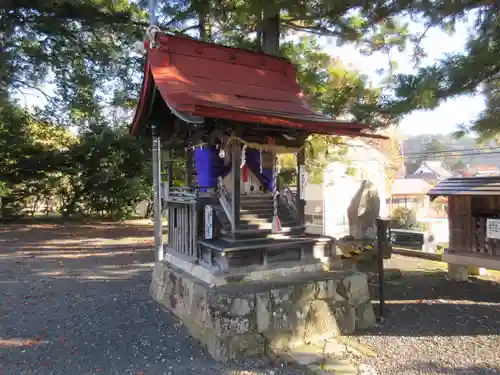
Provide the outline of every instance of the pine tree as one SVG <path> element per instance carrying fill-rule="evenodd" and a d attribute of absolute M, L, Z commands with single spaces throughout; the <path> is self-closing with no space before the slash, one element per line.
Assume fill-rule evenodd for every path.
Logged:
<path fill-rule="evenodd" d="M 396 115 L 406 114 L 416 109 L 433 109 L 449 98 L 483 92 L 487 99 L 487 108 L 474 123 L 464 125 L 457 135 L 463 135 L 472 131 L 478 132 L 483 139 L 487 139 L 497 136 L 500 131 L 500 124 L 498 114 L 499 105 L 500 57 L 500 23 L 498 3 L 494 2 L 474 1 L 459 1 L 444 0 L 437 2 L 432 1 L 429 5 L 422 4 L 422 13 L 427 23 L 427 27 L 441 27 L 452 31 L 456 22 L 467 17 L 471 19 L 475 29 L 470 34 L 464 52 L 450 55 L 430 66 L 419 68 L 416 74 L 398 75 L 395 79 L 394 90 L 396 99 L 387 102 L 386 109 Z"/>

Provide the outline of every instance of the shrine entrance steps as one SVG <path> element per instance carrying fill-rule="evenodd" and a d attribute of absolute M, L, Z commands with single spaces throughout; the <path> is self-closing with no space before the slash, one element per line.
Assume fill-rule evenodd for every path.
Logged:
<path fill-rule="evenodd" d="M 287 206 L 280 200 L 279 215 L 282 229 L 277 233 L 272 233 L 273 207 L 273 199 L 271 194 L 255 194 L 241 196 L 241 215 L 239 224 L 233 232 L 231 223 L 221 205 L 215 205 L 214 209 L 220 228 L 219 238 L 200 241 L 201 261 L 209 265 L 220 269 L 227 270 L 237 267 L 256 266 L 266 266 L 283 262 L 314 262 L 334 255 L 334 244 L 333 239 L 319 236 L 305 234 L 305 226 L 297 224 L 297 218 Z"/>

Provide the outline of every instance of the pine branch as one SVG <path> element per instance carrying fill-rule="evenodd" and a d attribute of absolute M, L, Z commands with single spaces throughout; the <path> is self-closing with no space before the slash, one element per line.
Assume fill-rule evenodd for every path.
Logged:
<path fill-rule="evenodd" d="M 290 21 L 282 21 L 282 24 L 294 30 L 299 31 L 306 32 L 318 35 L 329 36 L 341 37 L 343 35 L 340 33 L 335 31 L 329 30 L 324 27 L 318 26 L 302 26 Z"/>

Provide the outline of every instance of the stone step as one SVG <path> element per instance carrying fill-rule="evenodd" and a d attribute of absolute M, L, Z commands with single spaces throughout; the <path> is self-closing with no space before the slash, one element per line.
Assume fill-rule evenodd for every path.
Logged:
<path fill-rule="evenodd" d="M 274 210 L 271 206 L 270 208 L 258 209 L 240 209 L 240 217 L 244 215 L 250 215 L 261 218 L 272 218 L 274 213 Z M 283 207 L 279 207 L 278 212 L 280 216 L 283 216 L 292 215 L 291 213 L 287 208 Z"/>
<path fill-rule="evenodd" d="M 273 209 L 273 202 L 271 201 L 265 202 L 267 201 L 260 201 L 258 202 L 241 202 L 240 210 L 243 209 L 253 210 L 254 209 Z"/>
<path fill-rule="evenodd" d="M 269 202 L 268 204 L 261 207 L 247 207 L 241 206 L 240 209 L 240 213 L 244 213 L 265 214 L 270 212 L 271 214 L 274 210 L 274 208 L 272 202 Z M 280 209 L 278 210 L 288 210 L 289 209 L 282 204 L 280 204 L 278 208 Z"/>
<path fill-rule="evenodd" d="M 271 193 L 267 193 L 263 194 L 243 194 L 239 197 L 241 202 L 255 201 L 267 201 L 272 200 L 272 196 L 273 197 Z"/>
<path fill-rule="evenodd" d="M 260 217 L 252 215 L 243 215 L 239 218 L 242 223 L 246 223 L 254 225 L 259 225 L 267 223 L 272 223 L 272 221 L 273 217 Z M 281 215 L 279 216 L 282 226 L 287 226 L 295 223 L 295 219 L 293 216 L 289 215 Z"/>
<path fill-rule="evenodd" d="M 273 210 L 267 210 L 266 212 L 253 210 L 241 210 L 240 215 L 240 220 L 242 223 L 255 224 L 255 225 L 266 222 L 271 223 L 273 218 Z M 296 219 L 287 209 L 281 208 L 279 211 L 280 222 L 284 223 L 295 223 Z M 218 207 L 215 210 L 215 211 L 219 220 L 223 226 L 230 226 L 230 222 L 222 208 Z"/>
<path fill-rule="evenodd" d="M 238 226 L 238 230 L 256 229 L 272 229 L 272 219 L 264 219 L 262 220 L 241 220 Z M 289 218 L 288 220 L 282 220 L 280 217 L 281 227 L 292 227 L 296 225 L 295 220 Z M 227 222 L 221 223 L 226 231 L 231 228 L 230 221 L 225 221 Z"/>
<path fill-rule="evenodd" d="M 231 233 L 231 231 L 221 231 L 221 238 L 230 242 L 241 242 L 247 240 L 260 239 L 273 238 L 277 236 L 300 236 L 305 234 L 305 228 L 298 227 L 300 228 L 286 228 L 286 230 L 279 233 L 274 233 L 270 230 L 250 230 L 242 232 L 238 232 L 235 234 Z"/>
<path fill-rule="evenodd" d="M 222 234 L 227 235 L 253 236 L 260 237 L 265 236 L 272 233 L 272 227 L 266 228 L 252 228 L 238 227 L 235 233 L 233 233 L 224 228 L 221 229 Z M 282 225 L 280 233 L 285 234 L 283 233 L 292 234 L 303 233 L 305 229 L 305 226 L 301 226 L 283 227 Z"/>
<path fill-rule="evenodd" d="M 239 229 L 268 229 L 272 228 L 272 216 L 268 218 L 254 218 L 244 217 L 240 220 Z M 290 215 L 284 216 L 280 216 L 281 227 L 289 227 L 296 226 L 296 222 L 295 218 Z M 231 223 L 224 214 L 222 217 L 218 217 L 221 225 L 226 231 L 231 229 Z"/>
<path fill-rule="evenodd" d="M 270 203 L 261 207 L 246 207 L 240 206 L 240 216 L 247 215 L 251 215 L 259 217 L 272 217 L 274 212 L 274 208 L 271 201 Z M 287 207 L 282 204 L 281 203 L 279 207 L 278 207 L 280 215 L 291 215 L 290 211 Z M 221 206 L 217 204 L 218 205 L 214 205 L 214 210 L 218 213 L 225 214 L 225 213 Z"/>

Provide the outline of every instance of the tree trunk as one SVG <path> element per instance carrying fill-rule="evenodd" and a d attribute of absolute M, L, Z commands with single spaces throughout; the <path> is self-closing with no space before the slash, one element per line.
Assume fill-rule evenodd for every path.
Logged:
<path fill-rule="evenodd" d="M 211 34 L 211 30 L 208 16 L 209 10 L 210 5 L 208 1 L 203 0 L 201 1 L 193 2 L 193 7 L 195 7 L 197 11 L 198 15 L 198 21 L 199 39 L 203 41 L 210 41 L 212 37 Z"/>
<path fill-rule="evenodd" d="M 262 51 L 267 54 L 277 56 L 279 53 L 280 25 L 280 9 L 273 4 L 267 3 L 264 7 L 263 13 L 264 12 L 261 30 L 262 30 Z"/>
<path fill-rule="evenodd" d="M 199 15 L 199 26 L 198 24 L 199 30 L 199 39 L 203 41 L 206 41 L 207 36 L 206 27 L 206 15 L 204 12 L 200 12 Z"/>
<path fill-rule="evenodd" d="M 37 197 L 33 203 L 32 212 L 31 211 L 31 216 L 34 217 L 37 211 L 37 207 L 39 202 L 39 198 Z"/>

